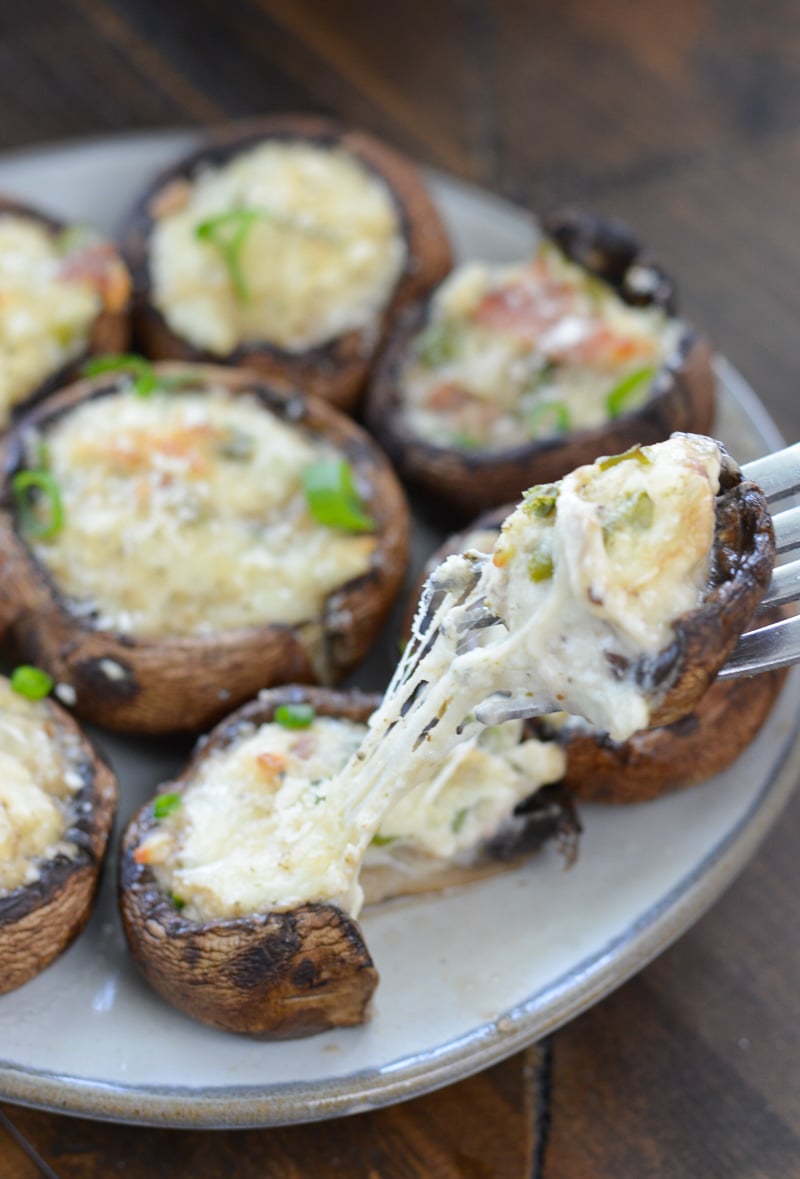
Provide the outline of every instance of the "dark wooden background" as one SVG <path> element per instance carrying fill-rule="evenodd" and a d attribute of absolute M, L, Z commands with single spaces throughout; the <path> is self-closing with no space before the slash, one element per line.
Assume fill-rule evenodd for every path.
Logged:
<path fill-rule="evenodd" d="M 563 199 L 590 205 L 630 220 L 681 281 L 684 307 L 755 385 L 790 439 L 800 435 L 800 6 L 792 0 L 494 0 L 408 0 L 401 4 L 346 0 L 0 0 L 0 149 L 146 127 L 202 124 L 274 109 L 319 110 L 368 127 L 416 156 L 541 210 Z M 800 1174 L 800 913 L 797 901 L 800 803 L 794 803 L 743 876 L 711 914 L 639 977 L 544 1044 L 459 1085 L 389 1110 L 316 1126 L 210 1134 L 113 1127 L 5 1106 L 0 1111 L 0 1178 L 86 1179 L 119 1174 L 134 1179 L 327 1176 L 546 1179 L 789 1179 Z"/>

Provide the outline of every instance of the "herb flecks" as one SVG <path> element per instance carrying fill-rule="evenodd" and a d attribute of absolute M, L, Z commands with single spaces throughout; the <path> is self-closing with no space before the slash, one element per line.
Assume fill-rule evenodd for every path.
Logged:
<path fill-rule="evenodd" d="M 180 792 L 173 792 L 171 793 L 165 793 L 157 796 L 153 804 L 153 814 L 155 819 L 160 821 L 166 818 L 179 808 L 182 800 Z"/>
<path fill-rule="evenodd" d="M 557 484 L 541 484 L 529 488 L 523 495 L 523 509 L 527 515 L 543 519 L 555 515 L 556 511 L 559 488 Z"/>
<path fill-rule="evenodd" d="M 316 713 L 312 705 L 304 702 L 281 704 L 275 710 L 273 719 L 278 724 L 288 729 L 298 730 L 307 729 L 314 721 Z"/>
<path fill-rule="evenodd" d="M 325 459 L 306 467 L 303 473 L 303 488 L 309 512 L 319 524 L 352 532 L 368 532 L 375 530 L 376 522 L 365 511 L 355 486 L 350 464 L 345 459 Z"/>
<path fill-rule="evenodd" d="M 650 384 L 655 376 L 657 370 L 652 366 L 646 366 L 626 375 L 606 394 L 606 409 L 610 418 L 614 419 L 630 411 L 637 406 L 645 386 Z"/>
<path fill-rule="evenodd" d="M 566 405 L 559 401 L 547 401 L 539 404 L 532 409 L 528 417 L 528 429 L 533 436 L 551 434 L 562 434 L 569 431 L 571 424 L 570 414 Z"/>
<path fill-rule="evenodd" d="M 31 665 L 20 665 L 11 673 L 10 682 L 12 690 L 19 695 L 34 701 L 42 699 L 48 695 L 53 688 L 54 682 L 52 678 L 46 671 Z"/>
<path fill-rule="evenodd" d="M 23 531 L 29 536 L 38 540 L 51 540 L 60 533 L 64 525 L 65 514 L 59 485 L 54 476 L 46 470 L 26 470 L 15 473 L 11 482 L 17 512 Z"/>

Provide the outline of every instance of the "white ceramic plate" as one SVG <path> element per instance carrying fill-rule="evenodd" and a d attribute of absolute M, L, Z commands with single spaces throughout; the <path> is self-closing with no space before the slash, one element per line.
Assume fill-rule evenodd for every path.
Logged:
<path fill-rule="evenodd" d="M 18 991 L 0 999 L 0 1096 L 35 1106 L 128 1122 L 205 1127 L 266 1125 L 316 1119 L 360 1111 L 411 1097 L 486 1067 L 569 1020 L 623 982 L 697 920 L 741 869 L 782 808 L 798 775 L 797 723 L 800 681 L 793 675 L 762 735 L 730 771 L 694 790 L 625 810 L 585 806 L 579 861 L 567 872 L 553 848 L 519 869 L 451 894 L 396 903 L 364 914 L 363 929 L 381 976 L 373 1017 L 365 1027 L 288 1043 L 260 1044 L 197 1025 L 167 1006 L 140 980 L 127 957 L 116 911 L 113 863 L 106 875 L 99 904 L 87 931 L 56 964 Z M 152 174 L 191 145 L 192 136 L 162 133 L 16 154 L 0 161 L 0 190 L 111 231 Z M 430 179 L 460 255 L 510 261 L 525 253 L 536 233 L 527 215 L 494 197 L 436 174 Z M 718 370 L 722 406 L 718 431 L 742 461 L 781 442 L 764 408 L 736 373 L 722 361 Z M 102 737 L 102 742 L 123 779 L 122 822 L 172 770 L 181 751 L 172 743 Z"/>

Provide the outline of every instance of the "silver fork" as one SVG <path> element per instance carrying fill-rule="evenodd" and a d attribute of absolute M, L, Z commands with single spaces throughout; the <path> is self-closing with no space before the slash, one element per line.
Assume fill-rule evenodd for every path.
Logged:
<path fill-rule="evenodd" d="M 743 635 L 733 653 L 718 675 L 720 679 L 751 675 L 800 662 L 800 614 L 750 631 Z M 742 466 L 743 475 L 760 485 L 770 503 L 777 503 L 800 491 L 800 442 Z M 800 560 L 776 566 L 771 582 L 759 608 L 759 614 L 772 607 L 800 599 Z M 791 507 L 773 514 L 778 554 L 788 553 L 800 547 L 800 507 Z"/>

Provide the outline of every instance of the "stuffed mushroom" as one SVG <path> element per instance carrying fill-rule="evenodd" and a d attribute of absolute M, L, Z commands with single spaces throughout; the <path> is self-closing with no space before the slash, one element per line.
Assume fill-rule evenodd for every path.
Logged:
<path fill-rule="evenodd" d="M 52 684 L 40 669 L 27 666 L 18 668 L 10 680 L 0 676 L 0 896 L 0 994 L 11 991 L 34 977 L 65 950 L 88 922 L 117 800 L 117 781 L 68 714 L 51 699 L 42 698 Z"/>
<path fill-rule="evenodd" d="M 276 391 L 255 375 L 228 369 L 139 366 L 133 374 L 112 371 L 71 387 L 23 421 L 9 440 L 0 516 L 2 615 L 20 656 L 44 667 L 71 697 L 78 714 L 112 728 L 138 732 L 199 731 L 265 686 L 285 681 L 334 683 L 367 652 L 401 583 L 407 558 L 408 522 L 404 497 L 387 462 L 373 442 L 350 421 L 320 402 Z"/>
<path fill-rule="evenodd" d="M 673 431 L 709 432 L 712 423 L 714 394 L 709 349 L 686 324 L 675 317 L 673 287 L 658 268 L 647 262 L 633 236 L 615 223 L 581 214 L 560 214 L 545 223 L 546 234 L 532 259 L 515 265 L 462 264 L 398 326 L 373 377 L 366 406 L 367 421 L 406 479 L 425 493 L 426 503 L 462 518 L 516 498 L 530 483 L 551 481 L 599 455 L 665 439 Z"/>
<path fill-rule="evenodd" d="M 272 378 L 285 378 L 349 411 L 355 407 L 373 358 L 388 325 L 402 306 L 421 296 L 445 275 L 451 262 L 445 231 L 416 168 L 392 149 L 368 135 L 313 116 L 277 116 L 225 130 L 161 176 L 133 213 L 125 238 L 136 289 L 136 330 L 149 357 L 245 364 Z"/>

